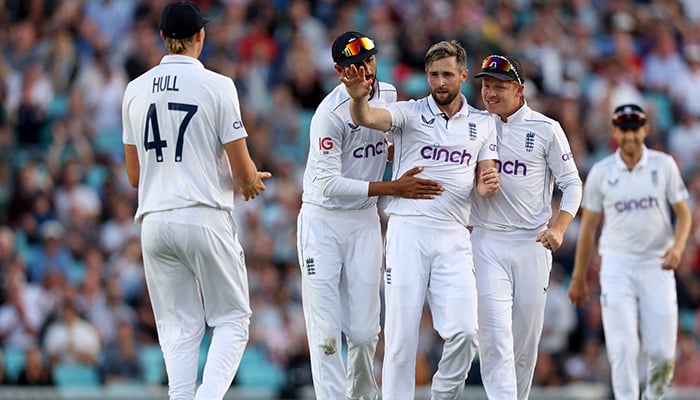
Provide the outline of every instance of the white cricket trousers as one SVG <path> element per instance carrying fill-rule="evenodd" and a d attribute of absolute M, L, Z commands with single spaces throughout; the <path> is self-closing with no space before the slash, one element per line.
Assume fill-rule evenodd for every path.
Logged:
<path fill-rule="evenodd" d="M 501 232 L 474 227 L 472 237 L 478 294 L 479 348 L 480 365 L 483 385 L 489 399 L 506 400 L 528 400 L 532 383 L 544 318 L 544 311 L 552 259 L 552 253 L 535 240 L 542 229 Z"/>
<path fill-rule="evenodd" d="M 383 365 L 382 400 L 414 400 L 416 358 L 419 341 L 419 326 L 426 295 L 431 312 L 434 327 L 444 341 L 443 351 L 435 374 L 432 381 L 431 400 L 451 400 L 460 398 L 473 359 L 476 353 L 477 311 L 477 296 L 469 231 L 459 223 L 418 216 L 401 216 L 391 215 L 388 224 L 386 246 L 385 297 L 386 309 L 384 333 L 385 339 L 385 352 Z"/>
<path fill-rule="evenodd" d="M 380 290 L 383 249 L 380 222 L 376 207 L 362 210 L 331 210 L 305 203 L 302 207 L 297 222 L 298 251 L 302 280 L 302 301 L 306 325 L 315 394 L 318 400 L 374 400 L 379 392 L 373 370 L 374 358 L 380 330 Z M 346 368 L 342 355 L 342 331 L 345 335 L 348 347 Z"/>
<path fill-rule="evenodd" d="M 612 371 L 612 381 L 615 400 L 639 400 L 640 380 L 638 372 L 638 362 L 641 348 L 646 359 L 647 376 L 644 394 L 644 400 L 662 399 L 673 377 L 678 323 L 678 310 L 674 270 L 661 270 L 661 258 L 645 259 L 635 258 L 619 255 L 604 255 L 601 260 L 601 269 L 600 273 L 602 316 L 606 345 Z"/>
<path fill-rule="evenodd" d="M 243 251 L 238 241 L 232 212 L 205 207 L 193 207 L 147 214 L 142 223 L 142 247 L 146 281 L 156 321 L 159 341 L 164 357 L 171 400 L 221 400 L 229 388 L 239 365 L 248 340 L 248 331 L 251 312 L 249 304 L 248 284 Z M 214 329 L 201 384 L 195 394 L 200 345 L 205 329 L 205 323 Z"/>

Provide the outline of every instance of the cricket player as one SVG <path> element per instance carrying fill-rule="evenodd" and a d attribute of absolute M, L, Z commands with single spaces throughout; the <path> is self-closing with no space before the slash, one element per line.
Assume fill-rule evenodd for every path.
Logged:
<path fill-rule="evenodd" d="M 339 84 L 326 97 L 318 107 L 311 121 L 309 153 L 303 183 L 302 208 L 298 217 L 298 252 L 302 275 L 303 305 L 311 358 L 313 381 L 317 400 L 376 399 L 378 389 L 373 370 L 374 357 L 380 329 L 380 290 L 383 249 L 379 216 L 377 210 L 377 195 L 390 195 L 429 200 L 441 193 L 441 185 L 436 182 L 413 177 L 421 170 L 415 167 L 395 181 L 382 182 L 387 160 L 388 144 L 383 131 L 355 125 L 350 117 L 349 96 L 343 84 Z M 396 100 L 396 90 L 392 85 L 376 80 L 376 47 L 373 40 L 359 32 L 349 31 L 338 36 L 331 47 L 336 71 L 342 76 L 345 67 L 352 65 L 364 67 L 366 78 L 372 82 L 367 98 L 373 106 L 384 107 Z M 341 352 L 341 331 L 346 336 L 348 348 L 346 369 Z"/>
<path fill-rule="evenodd" d="M 525 400 L 529 397 L 543 324 L 546 296 L 552 262 L 552 253 L 561 246 L 565 232 L 577 213 L 582 195 L 582 183 L 566 136 L 558 122 L 529 108 L 524 93 L 525 85 L 522 67 L 515 58 L 499 55 L 490 55 L 483 60 L 481 72 L 474 76 L 482 80 L 481 96 L 487 111 L 495 116 L 497 131 L 499 160 L 497 164 L 501 183 L 499 192 L 490 199 L 475 197 L 471 214 L 472 236 L 478 293 L 479 349 L 482 382 L 489 398 L 503 400 Z M 555 183 L 562 192 L 560 211 L 549 225 L 552 214 L 551 202 Z"/>
<path fill-rule="evenodd" d="M 688 193 L 676 163 L 669 155 L 648 148 L 643 144 L 649 130 L 645 111 L 637 104 L 625 104 L 616 108 L 612 114 L 611 131 L 618 147 L 616 151 L 593 166 L 585 182 L 582 205 L 582 218 L 569 297 L 575 305 L 582 306 L 587 298 L 586 273 L 594 251 L 597 227 L 603 214 L 604 219 L 598 247 L 601 258 L 600 273 L 602 316 L 606 347 L 611 366 L 614 397 L 619 400 L 638 400 L 640 396 L 640 380 L 638 374 L 638 360 L 641 348 L 646 359 L 647 374 L 643 398 L 649 400 L 662 399 L 673 377 L 678 317 L 676 287 L 674 271 L 679 265 L 691 229 L 691 214 L 687 203 Z M 676 217 L 675 228 L 671 221 L 671 207 Z"/>
<path fill-rule="evenodd" d="M 416 165 L 424 168 L 418 176 L 441 182 L 445 192 L 431 201 L 393 197 L 385 210 L 389 217 L 386 239 L 385 300 L 386 306 L 382 398 L 386 400 L 405 400 L 414 398 L 416 357 L 419 325 L 426 296 L 432 313 L 434 327 L 444 341 L 443 353 L 432 382 L 432 399 L 458 399 L 462 393 L 471 363 L 476 353 L 477 311 L 477 296 L 468 226 L 473 188 L 480 196 L 491 197 L 498 191 L 499 183 L 495 162 L 497 155 L 495 122 L 490 115 L 469 105 L 460 90 L 467 77 L 466 52 L 457 41 L 442 41 L 431 46 L 425 57 L 425 68 L 431 94 L 421 99 L 394 103 L 385 108 L 372 107 L 366 100 L 372 86 L 364 67 L 351 66 L 345 69 L 347 78 L 342 78 L 351 96 L 350 111 L 354 123 L 375 129 L 392 131 L 394 142 L 393 176 L 398 176 Z"/>
<path fill-rule="evenodd" d="M 247 276 L 243 251 L 239 243 L 232 213 L 234 208 L 234 179 L 240 187 L 244 200 L 252 199 L 266 189 L 262 179 L 271 177 L 268 172 L 258 172 L 248 152 L 236 89 L 232 79 L 207 70 L 198 59 L 204 43 L 206 20 L 195 3 L 182 1 L 165 5 L 160 24 L 160 33 L 168 51 L 161 63 L 129 83 L 123 97 L 122 114 L 126 169 L 130 183 L 138 189 L 138 207 L 134 220 L 142 225 L 142 244 L 146 281 L 156 321 L 159 341 L 165 359 L 170 399 L 221 400 L 229 388 L 237 370 L 247 342 L 250 316 Z M 195 392 L 200 344 L 206 325 L 213 327 L 213 335 L 200 387 Z"/>

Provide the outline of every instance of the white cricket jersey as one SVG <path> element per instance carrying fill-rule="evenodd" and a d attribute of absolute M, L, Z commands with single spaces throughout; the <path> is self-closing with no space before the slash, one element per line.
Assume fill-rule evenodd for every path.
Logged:
<path fill-rule="evenodd" d="M 598 247 L 600 256 L 615 254 L 638 256 L 643 259 L 660 258 L 672 246 L 674 239 L 670 206 L 688 198 L 688 192 L 675 162 L 670 155 L 644 147 L 642 157 L 636 166 L 630 170 L 622 159 L 619 150 L 594 164 L 585 182 L 582 207 L 597 213 L 604 213 L 604 223 Z"/>
<path fill-rule="evenodd" d="M 558 122 L 530 108 L 525 103 L 521 108 L 509 117 L 507 122 L 502 122 L 499 116 L 493 115 L 497 126 L 499 159 L 497 166 L 499 170 L 500 190 L 492 199 L 485 199 L 480 196 L 474 196 L 470 225 L 496 231 L 511 231 L 517 229 L 536 229 L 546 225 L 552 215 L 551 202 L 555 182 L 562 192 L 561 208 L 575 217 L 580 204 L 582 193 L 582 182 L 579 176 L 568 141 L 563 130 Z"/>
<path fill-rule="evenodd" d="M 393 178 L 397 179 L 408 170 L 414 167 L 424 167 L 423 171 L 415 176 L 440 182 L 443 186 L 445 192 L 431 200 L 412 199 L 392 197 L 385 211 L 388 215 L 398 215 L 411 216 L 420 215 L 442 220 L 455 221 L 464 225 L 468 225 L 471 204 L 470 200 L 475 181 L 476 165 L 478 161 L 498 158 L 496 140 L 496 131 L 494 119 L 486 112 L 477 109 L 469 105 L 464 96 L 460 94 L 464 106 L 449 120 L 440 110 L 431 95 L 418 100 L 403 101 L 389 105 L 388 109 L 392 116 L 392 129 L 394 149 Z"/>
<path fill-rule="evenodd" d="M 125 91 L 122 107 L 123 143 L 137 146 L 140 169 L 138 196 L 138 207 L 135 218 L 138 223 L 146 213 L 175 209 L 199 205 L 230 210 L 234 209 L 233 177 L 228 158 L 221 144 L 247 137 L 247 133 L 242 123 L 237 91 L 232 79 L 206 69 L 198 59 L 180 55 L 167 55 L 162 58 L 161 63 L 130 82 Z"/>
<path fill-rule="evenodd" d="M 377 202 L 377 196 L 368 197 L 369 182 L 382 180 L 386 166 L 388 141 L 384 132 L 359 126 L 353 124 L 349 109 L 350 98 L 343 84 L 339 84 L 321 102 L 311 120 L 310 133 L 310 146 L 303 181 L 302 202 L 318 205 L 330 209 L 351 210 L 364 209 L 375 206 Z M 385 107 L 388 103 L 395 102 L 397 94 L 395 87 L 390 84 L 376 81 L 376 91 L 369 101 L 370 107 Z"/>

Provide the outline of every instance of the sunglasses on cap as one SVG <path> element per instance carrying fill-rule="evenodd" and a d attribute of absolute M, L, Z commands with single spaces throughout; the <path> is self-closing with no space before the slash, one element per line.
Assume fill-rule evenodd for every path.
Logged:
<path fill-rule="evenodd" d="M 358 55 L 363 49 L 367 51 L 373 50 L 375 47 L 374 41 L 366 37 L 361 37 L 354 40 L 346 45 L 342 53 L 346 57 L 352 57 Z"/>
<path fill-rule="evenodd" d="M 644 113 L 640 111 L 636 110 L 632 110 L 626 109 L 618 112 L 613 115 L 612 120 L 613 125 L 620 127 L 629 128 L 635 128 L 643 126 L 646 122 L 646 117 Z"/>
<path fill-rule="evenodd" d="M 482 70 L 486 70 L 497 71 L 502 72 L 507 74 L 511 72 L 514 74 L 517 82 L 522 85 L 523 84 L 517 70 L 507 58 L 499 55 L 490 55 L 484 59 L 481 66 Z"/>

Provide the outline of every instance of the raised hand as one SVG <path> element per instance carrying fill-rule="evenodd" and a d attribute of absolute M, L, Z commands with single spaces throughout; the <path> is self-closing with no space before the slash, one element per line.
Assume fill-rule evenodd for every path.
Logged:
<path fill-rule="evenodd" d="M 356 65 L 351 65 L 344 68 L 340 74 L 339 78 L 345 85 L 349 95 L 355 99 L 360 99 L 368 96 L 372 89 L 372 79 L 367 77 L 365 67 L 360 65 L 359 70 Z"/>

